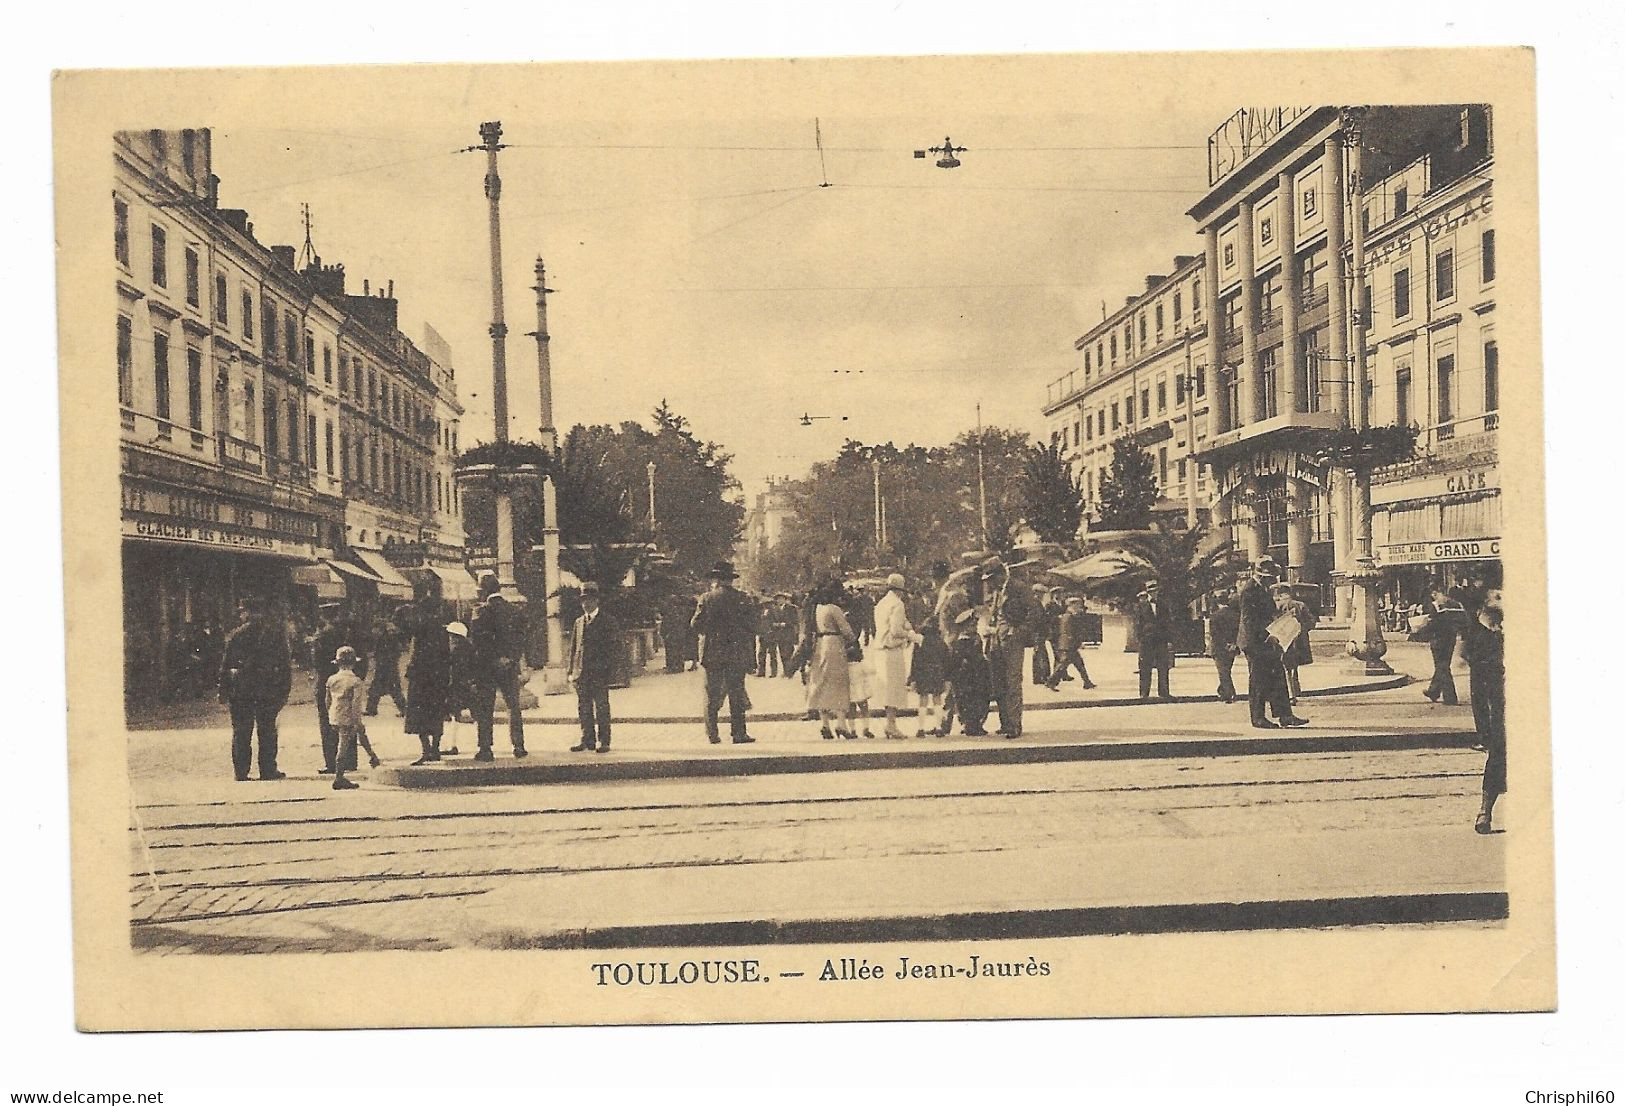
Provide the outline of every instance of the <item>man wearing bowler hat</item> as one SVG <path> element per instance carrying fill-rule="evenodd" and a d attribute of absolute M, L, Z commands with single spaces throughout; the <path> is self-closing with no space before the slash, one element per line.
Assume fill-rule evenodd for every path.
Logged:
<path fill-rule="evenodd" d="M 493 761 L 494 719 L 495 700 L 499 691 L 509 713 L 510 740 L 516 760 L 526 756 L 520 700 L 522 681 L 523 630 L 519 613 L 501 594 L 501 583 L 495 574 L 487 573 L 480 579 L 478 590 L 481 601 L 474 610 L 469 635 L 473 658 L 472 671 L 474 690 L 471 712 L 476 720 L 478 747 L 474 760 Z"/>
<path fill-rule="evenodd" d="M 718 562 L 708 575 L 712 588 L 698 600 L 691 628 L 700 636 L 699 661 L 705 673 L 706 734 L 710 743 L 720 743 L 719 712 L 724 696 L 729 700 L 731 739 L 736 744 L 753 743 L 746 730 L 746 709 L 745 676 L 755 665 L 755 642 L 758 614 L 755 604 L 732 586 L 737 574 L 729 562 Z"/>
<path fill-rule="evenodd" d="M 291 656 L 287 636 L 278 620 L 269 617 L 262 602 L 256 597 L 246 597 L 239 602 L 240 625 L 226 638 L 219 674 L 219 698 L 229 707 L 232 730 L 232 757 L 235 777 L 239 782 L 249 779 L 253 735 L 258 731 L 258 774 L 263 781 L 286 778 L 277 765 L 278 749 L 277 714 L 288 699 L 291 687 Z"/>
<path fill-rule="evenodd" d="M 1307 724 L 1307 720 L 1297 717 L 1292 711 L 1288 694 L 1282 652 L 1269 634 L 1269 626 L 1278 614 L 1271 590 L 1280 574 L 1274 559 L 1266 556 L 1254 562 L 1252 573 L 1241 583 L 1237 596 L 1238 615 L 1237 645 L 1248 660 L 1248 698 L 1251 723 L 1255 728 L 1299 727 Z M 1266 717 L 1266 706 L 1275 717 L 1273 722 Z"/>
<path fill-rule="evenodd" d="M 1150 697 L 1152 672 L 1156 672 L 1158 698 L 1165 701 L 1170 700 L 1169 673 L 1172 663 L 1172 646 L 1173 626 L 1165 602 L 1161 599 L 1159 582 L 1153 579 L 1147 582 L 1141 598 L 1134 611 L 1133 620 L 1138 652 L 1138 669 L 1140 698 L 1147 701 Z"/>
<path fill-rule="evenodd" d="M 614 678 L 619 635 L 612 621 L 601 609 L 601 588 L 597 582 L 589 581 L 582 585 L 580 600 L 584 612 L 574 622 L 567 675 L 577 694 L 581 740 L 570 751 L 607 753 L 610 749 L 611 733 L 610 688 Z"/>

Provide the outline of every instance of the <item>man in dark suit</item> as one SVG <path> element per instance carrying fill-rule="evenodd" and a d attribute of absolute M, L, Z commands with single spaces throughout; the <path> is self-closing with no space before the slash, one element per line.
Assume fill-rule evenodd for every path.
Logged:
<path fill-rule="evenodd" d="M 403 649 L 403 626 L 411 623 L 413 616 L 413 605 L 409 601 L 380 625 L 372 649 L 372 679 L 369 685 L 364 715 L 376 716 L 379 702 L 386 694 L 393 700 L 400 715 L 405 716 L 405 699 L 401 685 L 400 661 Z"/>
<path fill-rule="evenodd" d="M 1241 583 L 1237 596 L 1238 618 L 1237 645 L 1248 660 L 1249 674 L 1248 700 L 1252 726 L 1256 728 L 1296 727 L 1306 725 L 1308 721 L 1294 715 L 1289 701 L 1282 651 L 1268 633 L 1269 626 L 1279 614 L 1271 590 L 1279 574 L 1275 561 L 1266 555 L 1255 562 L 1252 574 Z M 1265 715 L 1266 705 L 1277 720 L 1272 722 Z"/>
<path fill-rule="evenodd" d="M 1467 614 L 1462 604 L 1450 595 L 1441 584 L 1432 588 L 1427 623 L 1423 629 L 1411 635 L 1412 640 L 1428 642 L 1433 665 L 1432 678 L 1424 694 L 1430 701 L 1453 705 L 1459 704 L 1458 694 L 1451 668 L 1457 641 L 1467 623 Z"/>
<path fill-rule="evenodd" d="M 984 593 L 989 605 L 989 626 L 986 649 L 994 696 L 999 712 L 999 736 L 1013 739 L 1022 736 L 1024 711 L 1023 656 L 1030 641 L 1038 611 L 1029 590 L 999 558 L 993 557 L 984 562 L 982 577 Z"/>
<path fill-rule="evenodd" d="M 1158 699 L 1170 701 L 1169 673 L 1172 663 L 1172 646 L 1173 626 L 1165 604 L 1160 597 L 1160 587 L 1155 579 L 1147 583 L 1133 614 L 1133 624 L 1138 650 L 1138 667 L 1140 699 L 1150 699 L 1151 678 L 1154 670 L 1157 676 Z"/>
<path fill-rule="evenodd" d="M 232 726 L 232 757 L 236 780 L 248 780 L 254 732 L 258 732 L 258 770 L 261 781 L 286 778 L 277 766 L 278 741 L 277 714 L 288 699 L 291 688 L 291 656 L 287 636 L 279 621 L 268 617 L 260 600 L 248 596 L 239 603 L 240 625 L 227 637 L 219 671 L 219 697 L 229 708 Z"/>
<path fill-rule="evenodd" d="M 509 726 L 514 758 L 519 759 L 526 757 L 520 703 L 522 672 L 523 635 L 519 612 L 500 594 L 500 581 L 496 575 L 488 573 L 481 578 L 479 585 L 480 602 L 473 613 L 469 636 L 473 658 L 472 673 L 474 685 L 471 712 L 476 719 L 479 747 L 474 760 L 493 761 L 494 705 L 499 690 L 509 713 Z"/>
<path fill-rule="evenodd" d="M 710 743 L 719 743 L 719 712 L 724 696 L 729 702 L 732 743 L 753 743 L 746 729 L 745 675 L 755 666 L 755 642 L 758 614 L 755 604 L 732 586 L 737 574 L 730 563 L 720 562 L 710 571 L 711 589 L 698 601 L 691 627 L 700 637 L 699 662 L 705 673 L 706 734 Z"/>
<path fill-rule="evenodd" d="M 1223 703 L 1233 703 L 1237 697 L 1233 681 L 1233 663 L 1238 652 L 1237 639 L 1239 627 L 1239 614 L 1234 604 L 1232 593 L 1227 590 L 1218 594 L 1216 598 L 1217 604 L 1209 616 L 1209 651 L 1218 673 L 1217 695 Z"/>
<path fill-rule="evenodd" d="M 614 680 L 619 642 L 619 636 L 612 620 L 601 611 L 600 585 L 590 581 L 583 585 L 581 594 L 582 614 L 574 623 L 567 676 L 577 692 L 581 741 L 571 748 L 572 752 L 593 751 L 608 753 L 611 740 L 610 688 Z"/>

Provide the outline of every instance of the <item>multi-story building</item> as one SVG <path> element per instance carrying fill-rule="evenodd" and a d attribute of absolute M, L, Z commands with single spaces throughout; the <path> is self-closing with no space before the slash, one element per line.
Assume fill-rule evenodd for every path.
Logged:
<path fill-rule="evenodd" d="M 1207 440 L 1211 354 L 1204 318 L 1205 267 L 1201 256 L 1180 256 L 1169 275 L 1146 276 L 1144 289 L 1074 342 L 1082 364 L 1050 384 L 1044 410 L 1051 443 L 1059 447 L 1083 486 L 1087 520 L 1097 524 L 1100 487 L 1111 465 L 1114 444 L 1130 436 L 1152 456 L 1160 495 L 1154 511 L 1191 523 L 1205 516 L 1211 491 L 1205 471 L 1192 458 Z"/>
<path fill-rule="evenodd" d="M 1422 436 L 1425 473 L 1443 462 L 1437 447 L 1454 435 L 1487 433 L 1481 403 L 1469 415 L 1459 399 L 1471 370 L 1495 380 L 1490 285 L 1475 278 L 1470 291 L 1459 271 L 1466 253 L 1466 222 L 1489 191 L 1490 143 L 1488 109 L 1467 104 L 1422 107 L 1243 109 L 1224 122 L 1209 139 L 1209 191 L 1190 212 L 1205 238 L 1207 336 L 1218 367 L 1203 459 L 1213 469 L 1215 517 L 1231 526 L 1252 557 L 1269 551 L 1295 578 L 1329 585 L 1355 558 L 1350 479 L 1315 459 L 1330 433 L 1350 425 L 1353 335 L 1364 334 L 1371 371 L 1370 413 L 1374 422 L 1428 420 Z M 1453 538 L 1487 539 L 1484 533 L 1456 535 L 1452 529 L 1486 530 L 1491 522 L 1485 509 L 1412 513 L 1412 490 L 1386 488 L 1405 473 L 1380 473 L 1373 496 L 1398 523 L 1372 544 L 1415 557 L 1412 524 L 1429 529 L 1444 564 Z M 1354 326 L 1367 292 L 1355 301 L 1352 215 L 1358 210 L 1366 236 L 1370 331 Z M 1349 173 L 1354 142 L 1364 169 L 1356 182 Z M 1342 588 L 1337 609 L 1347 615 L 1347 588 Z"/>
<path fill-rule="evenodd" d="M 341 267 L 325 268 L 313 257 L 301 270 L 292 247 L 261 245 L 245 211 L 220 207 L 209 129 L 122 131 L 114 139 L 114 276 L 117 289 L 117 384 L 120 418 L 126 688 L 131 697 L 170 698 L 207 689 L 209 658 L 230 626 L 238 598 L 257 595 L 295 624 L 309 624 L 317 598 L 348 595 L 363 605 L 413 596 L 413 588 L 375 552 L 398 541 L 420 542 L 438 525 L 431 476 L 443 463 L 433 417 L 440 397 L 428 360 L 394 328 L 395 301 L 343 295 Z M 355 438 L 368 446 L 366 480 L 350 470 L 346 439 L 360 401 L 346 373 L 347 357 L 367 359 L 374 404 L 360 416 Z M 446 531 L 460 542 L 460 526 Z"/>

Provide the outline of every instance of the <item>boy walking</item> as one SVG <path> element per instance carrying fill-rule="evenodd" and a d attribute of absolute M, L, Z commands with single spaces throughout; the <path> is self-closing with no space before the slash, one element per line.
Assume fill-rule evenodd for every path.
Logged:
<path fill-rule="evenodd" d="M 353 647 L 346 645 L 339 649 L 334 659 L 339 668 L 327 681 L 328 722 L 338 731 L 339 748 L 332 787 L 336 790 L 357 789 L 359 785 L 345 777 L 346 766 L 354 761 L 357 743 L 366 750 L 372 767 L 378 767 L 380 760 L 374 753 L 366 735 L 362 719 L 366 692 L 364 683 L 356 673 L 358 654 Z"/>

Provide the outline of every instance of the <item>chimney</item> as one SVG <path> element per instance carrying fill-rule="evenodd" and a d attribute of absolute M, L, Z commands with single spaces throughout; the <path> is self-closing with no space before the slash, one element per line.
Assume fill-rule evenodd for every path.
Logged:
<path fill-rule="evenodd" d="M 363 284 L 363 295 L 370 295 L 370 280 L 364 277 Z"/>
<path fill-rule="evenodd" d="M 1175 269 L 1182 268 L 1198 259 L 1198 255 L 1176 255 L 1175 262 Z"/>
<path fill-rule="evenodd" d="M 286 245 L 272 245 L 270 249 L 275 259 L 286 268 L 293 270 L 296 265 L 296 251 L 294 247 Z"/>
<path fill-rule="evenodd" d="M 393 290 L 393 280 L 391 277 L 388 282 L 388 289 L 387 298 L 394 299 Z"/>
<path fill-rule="evenodd" d="M 1145 292 L 1149 293 L 1166 281 L 1166 275 L 1147 275 L 1145 278 Z"/>

